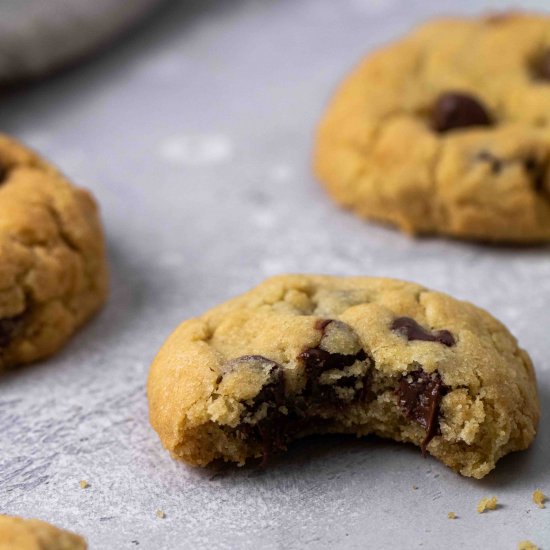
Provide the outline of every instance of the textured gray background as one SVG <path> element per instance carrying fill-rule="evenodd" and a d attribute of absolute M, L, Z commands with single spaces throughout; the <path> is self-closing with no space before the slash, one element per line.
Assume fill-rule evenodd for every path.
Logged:
<path fill-rule="evenodd" d="M 93 189 L 102 205 L 112 268 L 112 291 L 108 307 L 53 360 L 10 373 L 0 384 L 0 511 L 43 518 L 86 534 L 93 549 L 243 548 L 513 548 L 525 537 L 550 550 L 550 508 L 539 510 L 531 503 L 531 492 L 539 486 L 550 495 L 550 307 L 550 248 L 493 248 L 435 239 L 414 241 L 391 230 L 367 224 L 333 206 L 309 173 L 312 131 L 330 92 L 341 77 L 368 49 L 392 39 L 431 14 L 483 10 L 506 2 L 379 0 L 284 0 L 274 1 L 214 0 L 172 5 L 151 21 L 149 26 L 99 60 L 34 87 L 17 91 L 0 102 L 1 127 L 41 150 L 76 181 Z M 373 439 L 326 438 L 298 444 L 270 470 L 197 471 L 171 461 L 148 424 L 144 385 L 149 363 L 166 336 L 179 321 L 252 286 L 266 276 L 283 272 L 385 275 L 413 280 L 478 303 L 505 321 L 532 355 L 538 372 L 543 414 L 539 435 L 531 450 L 505 458 L 494 473 L 482 481 L 463 479 L 434 460 L 423 459 L 416 448 Z M 479 498 L 495 494 L 502 507 L 480 516 L 474 511 Z M 81 491 L 78 480 L 87 479 L 92 487 Z M 457 512 L 459 520 L 447 520 L 447 511 Z M 154 516 L 157 508 L 166 511 L 165 520 Z M 547 0 L 523 4 L 545 6 Z"/>

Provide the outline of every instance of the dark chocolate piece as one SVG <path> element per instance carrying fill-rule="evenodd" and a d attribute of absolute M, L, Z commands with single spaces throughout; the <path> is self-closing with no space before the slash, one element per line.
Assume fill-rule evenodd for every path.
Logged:
<path fill-rule="evenodd" d="M 493 122 L 485 106 L 477 99 L 471 95 L 458 92 L 448 92 L 440 95 L 435 104 L 432 115 L 432 121 L 434 130 L 441 133 L 455 129 L 476 126 L 491 126 Z"/>
<path fill-rule="evenodd" d="M 267 404 L 268 411 L 265 417 L 254 425 L 246 422 L 241 422 L 236 429 L 238 436 L 247 439 L 256 439 L 261 443 L 263 456 L 262 463 L 266 465 L 270 457 L 275 451 L 284 449 L 286 445 L 286 437 L 288 430 L 288 421 L 286 417 L 279 409 L 285 402 L 285 380 L 283 367 L 274 361 L 260 355 L 245 355 L 227 362 L 223 368 L 225 374 L 233 371 L 243 364 L 268 371 L 268 381 L 261 389 L 251 403 L 243 403 L 246 409 L 245 416 L 253 416 L 262 405 Z"/>
<path fill-rule="evenodd" d="M 439 428 L 438 419 L 441 400 L 447 389 L 444 385 L 438 372 L 429 374 L 420 369 L 405 374 L 400 380 L 396 392 L 398 399 L 398 403 L 404 414 L 408 419 L 416 422 L 424 428 L 427 433 L 421 445 L 422 454 L 426 455 L 427 446 L 432 439 L 437 433 Z"/>
<path fill-rule="evenodd" d="M 13 337 L 21 326 L 23 321 L 24 314 L 19 314 L 19 315 L 2 319 L 0 319 L 0 348 L 7 347 L 10 343 Z"/>
<path fill-rule="evenodd" d="M 398 317 L 392 323 L 391 330 L 396 332 L 406 337 L 409 341 L 418 340 L 423 341 L 438 342 L 448 347 L 454 346 L 456 342 L 454 336 L 447 330 L 440 330 L 432 332 L 429 332 L 412 318 L 406 317 Z"/>
<path fill-rule="evenodd" d="M 351 402 L 364 401 L 370 395 L 371 379 L 370 370 L 359 376 L 344 373 L 340 379 L 330 384 L 321 384 L 319 380 L 322 373 L 328 370 L 340 370 L 352 365 L 357 361 L 372 361 L 362 348 L 352 354 L 331 353 L 321 348 L 322 342 L 318 347 L 307 349 L 297 357 L 304 362 L 307 381 L 304 389 L 301 394 L 290 399 L 286 395 L 284 371 L 283 367 L 270 359 L 257 355 L 243 356 L 228 362 L 221 368 L 224 374 L 234 371 L 244 364 L 249 368 L 265 369 L 268 374 L 267 381 L 253 400 L 241 403 L 245 409 L 240 422 L 236 429 L 237 437 L 256 442 L 261 446 L 264 466 L 274 452 L 285 449 L 288 442 L 296 433 L 308 427 L 312 419 L 309 407 L 312 403 L 331 405 L 340 408 Z M 326 328 L 332 323 L 341 323 L 348 331 L 352 329 L 338 321 L 321 319 L 316 322 L 315 327 L 324 333 Z M 266 414 L 258 421 L 254 423 L 250 421 L 259 409 L 267 406 Z M 344 392 L 345 398 L 338 394 L 338 388 L 353 388 L 353 392 Z M 315 418 L 315 422 L 323 420 Z"/>
<path fill-rule="evenodd" d="M 300 354 L 299 358 L 304 361 L 307 379 L 307 383 L 304 392 L 304 398 L 318 402 L 322 402 L 339 406 L 343 404 L 335 390 L 336 387 L 354 387 L 349 379 L 353 379 L 355 383 L 359 380 L 354 376 L 344 377 L 334 384 L 330 385 L 319 383 L 319 378 L 322 373 L 328 370 L 338 370 L 352 365 L 357 361 L 365 361 L 370 360 L 364 350 L 360 350 L 356 355 L 347 355 L 336 353 L 330 353 L 318 347 L 309 349 Z M 363 387 L 357 390 L 353 400 L 362 400 L 366 398 L 370 384 L 370 376 L 367 375 L 362 378 Z"/>
<path fill-rule="evenodd" d="M 538 57 L 534 64 L 534 75 L 537 79 L 545 81 L 550 81 L 550 48 L 548 48 Z"/>
<path fill-rule="evenodd" d="M 534 157 L 528 157 L 523 164 L 524 168 L 529 175 L 533 183 L 533 188 L 538 192 L 544 191 L 546 176 L 546 167 L 544 163 L 539 161 Z"/>

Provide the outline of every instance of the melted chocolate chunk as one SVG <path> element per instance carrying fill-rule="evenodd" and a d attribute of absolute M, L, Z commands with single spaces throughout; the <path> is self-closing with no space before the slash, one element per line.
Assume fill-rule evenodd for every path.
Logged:
<path fill-rule="evenodd" d="M 421 445 L 422 452 L 425 456 L 427 447 L 432 438 L 437 434 L 439 428 L 438 421 L 441 399 L 445 394 L 447 389 L 444 385 L 438 372 L 429 374 L 419 369 L 406 374 L 400 379 L 396 393 L 398 397 L 398 403 L 406 418 L 415 421 L 425 429 L 426 435 Z"/>
<path fill-rule="evenodd" d="M 537 159 L 533 157 L 529 157 L 524 161 L 523 165 L 525 170 L 529 175 L 533 183 L 534 189 L 538 192 L 544 191 L 546 176 L 546 168 L 545 163 L 541 162 Z"/>
<path fill-rule="evenodd" d="M 10 343 L 13 337 L 21 326 L 23 321 L 24 313 L 16 316 L 8 318 L 0 319 L 0 347 L 7 347 Z"/>
<path fill-rule="evenodd" d="M 364 350 L 360 350 L 356 355 L 347 355 L 336 353 L 330 353 L 317 347 L 309 349 L 300 354 L 299 358 L 304 361 L 307 380 L 306 387 L 304 391 L 304 397 L 311 400 L 339 406 L 343 404 L 336 391 L 335 387 L 352 387 L 359 381 L 355 376 L 343 377 L 334 384 L 330 385 L 320 383 L 319 378 L 322 373 L 329 370 L 339 370 L 352 365 L 357 361 L 366 361 L 368 357 Z M 366 374 L 361 380 L 364 386 L 357 391 L 354 400 L 360 400 L 366 398 L 370 384 L 370 377 Z M 350 378 L 354 380 L 354 384 L 352 386 Z"/>
<path fill-rule="evenodd" d="M 286 449 L 287 442 L 295 435 L 311 426 L 312 421 L 316 423 L 324 421 L 312 414 L 309 408 L 311 404 L 330 405 L 341 408 L 350 403 L 365 400 L 370 395 L 371 377 L 370 370 L 359 375 L 343 372 L 341 377 L 330 383 L 320 383 L 320 377 L 326 370 L 341 370 L 353 365 L 357 361 L 373 361 L 362 349 L 353 354 L 331 353 L 322 348 L 323 337 L 318 347 L 307 349 L 297 357 L 304 363 L 307 382 L 301 394 L 289 398 L 286 394 L 284 367 L 260 355 L 243 356 L 226 363 L 222 370 L 223 376 L 241 367 L 264 369 L 268 374 L 267 381 L 252 401 L 241 402 L 244 408 L 240 423 L 236 429 L 237 437 L 256 442 L 261 446 L 264 466 L 275 452 Z M 341 322 L 322 318 L 314 326 L 326 336 L 326 328 L 332 323 Z M 261 411 L 260 420 L 255 420 L 257 411 Z M 345 329 L 353 334 L 350 327 L 341 323 Z"/>
<path fill-rule="evenodd" d="M 284 404 L 285 400 L 285 381 L 282 367 L 280 365 L 276 365 L 270 372 L 270 382 L 264 385 L 255 398 L 253 407 L 257 409 L 261 404 L 265 402 L 272 406 L 278 407 Z"/>
<path fill-rule="evenodd" d="M 468 94 L 456 92 L 448 92 L 440 95 L 436 102 L 432 115 L 432 123 L 435 131 L 442 133 L 455 129 L 475 126 L 489 126 L 493 124 L 491 117 L 483 104 L 476 98 Z"/>
<path fill-rule="evenodd" d="M 534 75 L 537 79 L 545 81 L 550 81 L 550 48 L 544 51 L 535 62 L 533 67 L 534 71 Z"/>
<path fill-rule="evenodd" d="M 407 338 L 409 341 L 418 340 L 423 341 L 438 342 L 448 347 L 454 346 L 456 342 L 454 337 L 448 330 L 440 330 L 430 333 L 420 325 L 413 319 L 408 317 L 399 317 L 394 320 L 391 326 L 391 330 L 400 334 Z"/>
<path fill-rule="evenodd" d="M 336 369 L 340 369 L 344 367 L 353 365 L 358 360 L 366 360 L 366 353 L 362 350 L 355 355 L 347 355 L 336 353 L 330 353 L 317 347 L 318 348 L 311 348 L 303 352 L 299 357 L 304 360 L 308 374 L 311 373 L 321 373 L 327 370 Z"/>
<path fill-rule="evenodd" d="M 246 355 L 228 362 L 223 369 L 225 373 L 231 372 L 245 364 L 254 368 L 268 370 L 268 379 L 251 403 L 244 403 L 246 416 L 253 416 L 259 408 L 267 404 L 267 415 L 254 425 L 243 421 L 236 428 L 238 436 L 244 439 L 254 439 L 260 442 L 262 447 L 263 461 L 264 466 L 275 451 L 284 449 L 286 445 L 286 435 L 288 431 L 288 418 L 279 409 L 285 402 L 285 380 L 283 367 L 277 363 L 261 355 Z"/>

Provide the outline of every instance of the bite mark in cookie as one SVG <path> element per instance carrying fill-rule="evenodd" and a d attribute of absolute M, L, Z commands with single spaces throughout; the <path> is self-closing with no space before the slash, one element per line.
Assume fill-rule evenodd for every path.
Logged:
<path fill-rule="evenodd" d="M 382 279 L 311 276 L 285 276 L 269 279 L 257 288 L 181 325 L 161 349 L 151 368 L 148 385 L 151 419 L 164 444 L 176 457 L 199 466 L 220 458 L 242 464 L 251 458 L 265 458 L 287 447 L 291 441 L 315 433 L 371 434 L 412 443 L 464 475 L 480 478 L 489 473 L 499 458 L 512 451 L 526 448 L 534 438 L 539 411 L 534 374 L 529 358 L 506 329 L 485 312 L 451 297 L 405 282 Z M 433 325 L 449 329 L 433 330 Z"/>
<path fill-rule="evenodd" d="M 314 326 L 323 333 L 318 346 L 306 349 L 295 359 L 304 365 L 305 382 L 300 390 L 287 394 L 284 367 L 266 357 L 258 355 L 243 356 L 229 361 L 223 367 L 217 391 L 225 391 L 224 385 L 232 384 L 228 377 L 239 376 L 241 388 L 256 375 L 260 374 L 260 382 L 253 381 L 257 390 L 257 395 L 239 401 L 242 406 L 241 417 L 234 431 L 240 439 L 261 445 L 264 465 L 273 453 L 285 449 L 288 442 L 298 433 L 324 421 L 318 413 L 320 408 L 341 411 L 351 404 L 364 401 L 368 393 L 370 370 L 374 364 L 361 347 L 356 335 L 346 324 L 335 320 L 317 320 Z"/>

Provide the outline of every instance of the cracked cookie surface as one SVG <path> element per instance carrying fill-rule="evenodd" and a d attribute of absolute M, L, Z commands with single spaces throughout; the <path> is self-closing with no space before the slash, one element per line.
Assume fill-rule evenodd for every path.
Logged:
<path fill-rule="evenodd" d="M 12 139 L 0 134 L 0 369 L 31 362 L 49 356 L 58 350 L 67 340 L 104 302 L 107 290 L 107 269 L 104 242 L 96 203 L 90 193 L 69 183 L 61 173 L 34 153 Z"/>
<path fill-rule="evenodd" d="M 60 529 L 45 522 L 39 520 L 0 515 L 0 550 L 86 550 L 87 544 L 83 538 L 73 533 Z"/>
<path fill-rule="evenodd" d="M 370 433 L 400 441 L 411 442 L 465 476 L 482 477 L 493 469 L 497 460 L 509 452 L 527 448 L 535 436 L 539 408 L 534 371 L 530 359 L 506 328 L 486 312 L 472 305 L 408 282 L 379 278 L 288 275 L 271 278 L 250 291 L 180 325 L 161 348 L 151 367 L 148 384 L 151 423 L 172 455 L 191 464 L 204 466 L 217 458 L 242 464 L 250 457 L 264 457 L 285 448 L 292 440 L 309 434 L 334 432 L 366 435 Z"/>
<path fill-rule="evenodd" d="M 338 202 L 361 216 L 396 225 L 404 232 L 416 234 L 439 234 L 479 240 L 524 243 L 550 241 L 550 16 L 509 13 L 477 19 L 447 19 L 430 22 L 403 39 L 372 54 L 357 67 L 336 93 L 318 129 L 314 162 L 315 172 L 331 196 Z"/>

